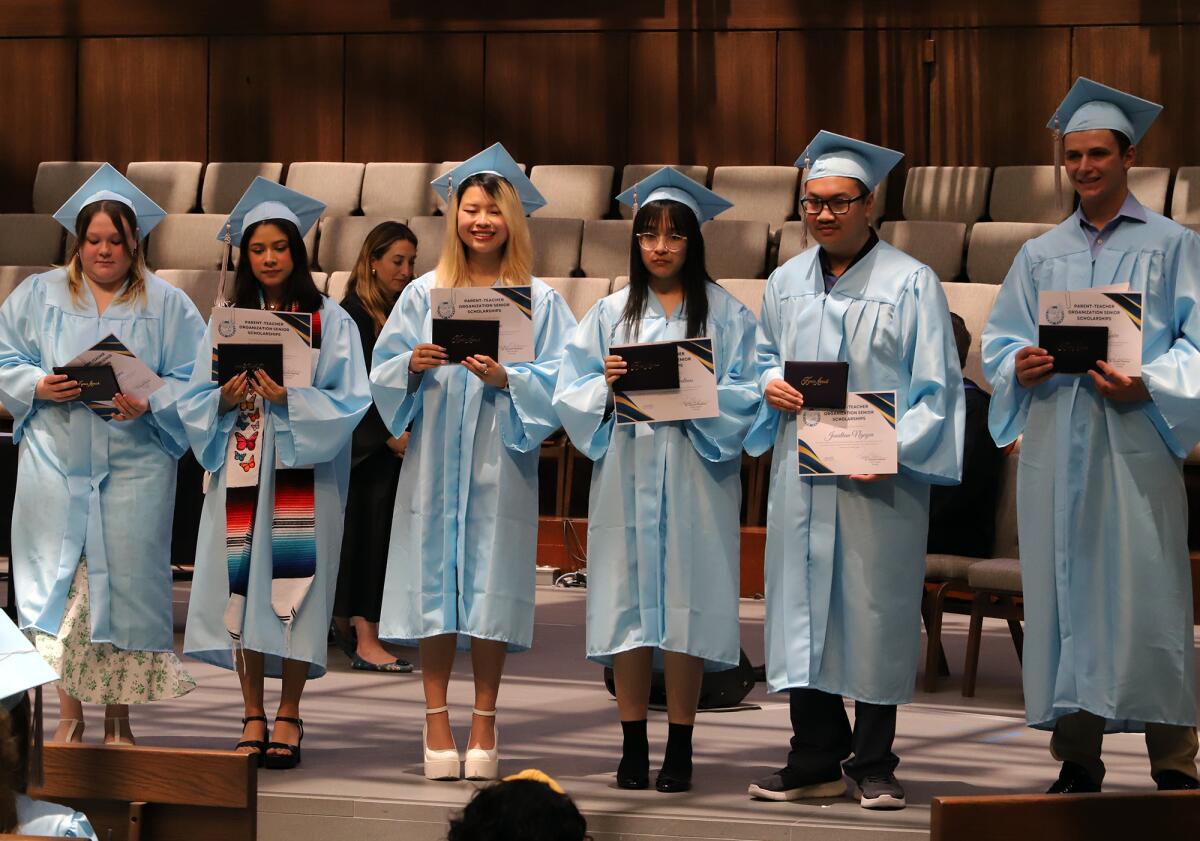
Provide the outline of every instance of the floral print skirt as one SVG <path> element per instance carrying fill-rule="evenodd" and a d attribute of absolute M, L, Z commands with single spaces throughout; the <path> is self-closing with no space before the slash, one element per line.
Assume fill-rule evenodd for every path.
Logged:
<path fill-rule="evenodd" d="M 181 697 L 195 689 L 196 683 L 173 652 L 153 652 L 120 649 L 109 643 L 92 643 L 91 634 L 86 558 L 81 558 L 70 587 L 65 611 L 57 636 L 33 629 L 28 632 L 37 650 L 60 675 L 59 687 L 72 697 L 82 702 L 101 704 L 138 704 Z"/>

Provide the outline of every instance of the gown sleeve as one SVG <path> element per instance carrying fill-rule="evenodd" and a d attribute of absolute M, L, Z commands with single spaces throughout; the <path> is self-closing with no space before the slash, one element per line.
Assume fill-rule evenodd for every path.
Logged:
<path fill-rule="evenodd" d="M 168 287 L 162 315 L 162 337 L 163 347 L 160 370 L 156 372 L 166 383 L 149 397 L 150 411 L 142 416 L 155 431 L 163 449 L 175 458 L 180 458 L 189 448 L 188 434 L 178 412 L 178 399 L 187 390 L 196 358 L 196 349 L 205 337 L 205 325 L 194 305 L 184 292 Z"/>
<path fill-rule="evenodd" d="M 768 384 L 783 377 L 783 363 L 780 345 L 782 338 L 782 326 L 780 313 L 778 269 L 768 281 L 763 300 L 760 318 L 756 327 L 755 350 L 755 374 L 760 397 L 757 412 L 751 423 L 744 445 L 746 452 L 753 456 L 761 455 L 773 447 L 780 423 L 780 412 L 761 397 Z"/>
<path fill-rule="evenodd" d="M 762 402 L 761 393 L 756 375 L 756 320 L 744 306 L 736 305 L 714 325 L 713 336 L 716 362 L 719 366 L 717 389 L 719 412 L 717 417 L 685 421 L 685 428 L 690 440 L 701 457 L 712 462 L 722 462 L 740 458 L 743 443 Z"/>
<path fill-rule="evenodd" d="M 205 471 L 216 472 L 224 463 L 227 443 L 237 415 L 237 411 L 219 412 L 220 390 L 215 382 L 212 340 L 212 325 L 211 320 L 195 352 L 191 376 L 176 404 L 176 410 L 198 462 Z"/>
<path fill-rule="evenodd" d="M 1183 236 L 1172 266 L 1168 271 L 1174 282 L 1167 287 L 1173 291 L 1173 311 L 1170 316 L 1173 321 L 1175 338 L 1168 351 L 1142 366 L 1143 381 L 1150 393 L 1157 413 L 1150 413 L 1161 433 L 1178 454 L 1187 454 L 1200 440 L 1200 236 L 1190 231 Z"/>
<path fill-rule="evenodd" d="M 1021 248 L 999 291 L 982 336 L 982 359 L 985 376 L 993 389 L 989 412 L 989 427 L 996 444 L 1002 447 L 1016 440 L 1023 431 L 1027 420 L 1033 392 L 1018 383 L 1015 372 L 1015 356 L 1019 349 L 1037 344 L 1037 292 L 1034 286 L 1031 262 L 1026 245 Z"/>
<path fill-rule="evenodd" d="M 595 461 L 607 453 L 615 423 L 615 415 L 608 410 L 611 390 L 605 381 L 603 360 L 609 350 L 610 326 L 606 323 L 604 301 L 599 301 L 593 306 L 574 330 L 563 351 L 559 376 L 553 399 L 553 405 L 564 428 L 575 447 L 589 459 Z"/>
<path fill-rule="evenodd" d="M 412 282 L 405 289 L 376 340 L 370 372 L 370 392 L 381 417 L 392 435 L 399 436 L 420 412 L 423 404 L 423 375 L 409 372 L 409 363 L 415 346 L 423 342 L 425 320 L 429 312 L 428 290 L 419 282 Z"/>
<path fill-rule="evenodd" d="M 0 400 L 13 417 L 13 444 L 19 443 L 24 427 L 36 411 L 40 402 L 34 397 L 37 384 L 47 373 L 42 366 L 41 350 L 37 343 L 45 306 L 42 286 L 34 276 L 20 283 L 0 308 Z"/>

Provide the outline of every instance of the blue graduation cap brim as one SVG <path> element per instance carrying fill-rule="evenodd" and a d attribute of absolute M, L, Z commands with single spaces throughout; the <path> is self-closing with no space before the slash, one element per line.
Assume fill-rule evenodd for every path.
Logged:
<path fill-rule="evenodd" d="M 11 710 L 17 705 L 28 690 L 58 679 L 57 674 L 6 614 L 0 611 L 0 696 L 5 707 Z"/>
<path fill-rule="evenodd" d="M 1119 131 L 1134 144 L 1138 143 L 1162 110 L 1161 105 L 1107 86 L 1081 76 L 1076 81 L 1049 121 L 1047 127 L 1065 134 L 1081 131 L 1107 129 Z"/>
<path fill-rule="evenodd" d="M 904 156 L 901 152 L 822 130 L 814 138 L 794 164 L 799 167 L 808 169 L 804 182 L 826 177 L 847 177 L 859 180 L 870 190 L 874 190 L 883 179 Z"/>
<path fill-rule="evenodd" d="M 635 209 L 656 200 L 672 200 L 683 204 L 693 211 L 698 221 L 702 224 L 733 206 L 730 202 L 672 167 L 663 167 L 635 184 L 617 196 L 617 201 Z"/>
<path fill-rule="evenodd" d="M 108 163 L 104 163 L 52 216 L 69 232 L 74 235 L 78 216 L 85 207 L 97 201 L 109 200 L 125 204 L 134 211 L 138 225 L 137 238 L 144 238 L 166 216 L 166 212 L 135 185 Z"/>
<path fill-rule="evenodd" d="M 503 146 L 497 142 L 432 181 L 431 186 L 448 205 L 451 191 L 457 191 L 460 185 L 471 176 L 486 173 L 494 174 L 508 181 L 516 191 L 526 214 L 531 213 L 546 204 L 546 200 Z"/>
<path fill-rule="evenodd" d="M 270 219 L 285 219 L 296 225 L 302 238 L 312 228 L 326 208 L 325 203 L 273 181 L 257 176 L 235 206 L 226 221 L 229 226 L 233 245 L 240 248 L 244 232 L 252 225 Z M 226 226 L 222 225 L 217 237 L 220 242 L 224 240 Z"/>

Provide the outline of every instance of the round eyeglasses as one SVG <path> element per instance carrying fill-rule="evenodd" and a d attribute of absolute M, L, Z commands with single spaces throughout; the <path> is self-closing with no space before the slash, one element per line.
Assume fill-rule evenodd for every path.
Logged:
<path fill-rule="evenodd" d="M 655 251 L 659 246 L 659 242 L 663 241 L 665 250 L 671 253 L 679 253 L 687 243 L 687 237 L 679 234 L 664 235 L 650 232 L 644 232 L 636 235 L 637 242 L 640 248 L 645 251 Z"/>
<path fill-rule="evenodd" d="M 827 207 L 833 215 L 842 215 L 847 214 L 854 203 L 864 199 L 869 193 L 864 193 L 852 198 L 838 197 L 827 199 L 806 196 L 800 199 L 801 208 L 807 215 L 818 215 Z"/>

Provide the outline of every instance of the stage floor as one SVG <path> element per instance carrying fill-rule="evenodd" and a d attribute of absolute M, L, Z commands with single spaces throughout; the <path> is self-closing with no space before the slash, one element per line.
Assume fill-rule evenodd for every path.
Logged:
<path fill-rule="evenodd" d="M 613 775 L 619 756 L 620 734 L 615 703 L 602 686 L 601 668 L 584 660 L 584 591 L 538 587 L 534 650 L 509 658 L 499 713 L 502 773 L 535 766 L 555 777 L 578 802 L 597 841 L 661 838 L 714 839 L 831 840 L 928 836 L 931 797 L 940 795 L 1040 792 L 1053 780 L 1058 768 L 1047 752 L 1048 735 L 1024 727 L 1018 665 L 1004 622 L 986 620 L 976 698 L 964 700 L 959 691 L 967 626 L 965 617 L 946 616 L 944 639 L 953 675 L 933 694 L 918 693 L 913 703 L 900 709 L 896 750 L 902 761 L 897 773 L 907 792 L 909 808 L 898 812 L 868 812 L 849 799 L 776 803 L 753 801 L 745 794 L 748 781 L 778 767 L 786 757 L 789 723 L 786 696 L 768 694 L 760 683 L 748 699 L 761 709 L 699 715 L 695 737 L 695 787 L 690 793 L 673 795 L 617 790 Z M 467 802 L 476 784 L 428 782 L 421 775 L 420 739 L 423 707 L 419 676 L 354 672 L 341 652 L 330 648 L 330 673 L 308 685 L 302 707 L 307 729 L 302 766 L 292 771 L 259 771 L 260 838 L 436 841 L 445 837 L 446 817 Z M 227 749 L 239 735 L 240 696 L 234 674 L 190 660 L 185 663 L 200 685 L 189 697 L 134 710 L 133 726 L 142 745 Z M 1152 791 L 1142 737 L 1120 734 L 1105 740 L 1106 791 Z M 460 654 L 450 694 L 452 719 L 461 744 L 465 742 L 471 704 L 469 658 Z M 762 662 L 763 602 L 745 600 L 741 607 L 743 645 L 753 662 Z M 657 767 L 665 741 L 665 713 L 651 713 L 652 770 Z M 91 709 L 87 737 L 94 742 L 101 731 L 100 709 Z M 277 683 L 268 682 L 268 710 L 277 698 Z M 51 731 L 56 713 L 53 702 L 47 712 Z M 415 661 L 415 651 L 400 652 Z"/>

